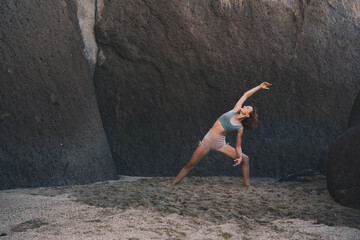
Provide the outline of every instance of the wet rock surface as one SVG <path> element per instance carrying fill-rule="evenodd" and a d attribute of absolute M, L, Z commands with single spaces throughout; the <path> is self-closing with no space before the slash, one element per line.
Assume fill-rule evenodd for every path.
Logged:
<path fill-rule="evenodd" d="M 270 91 L 257 93 L 245 103 L 258 107 L 260 119 L 258 129 L 253 132 L 245 131 L 243 142 L 243 151 L 250 156 L 251 174 L 255 176 L 282 176 L 306 169 L 324 172 L 329 147 L 336 137 L 345 130 L 351 106 L 360 87 L 358 65 L 360 58 L 359 3 L 355 1 L 240 1 L 230 0 L 194 1 L 163 1 L 157 2 L 136 0 L 132 1 L 99 1 L 97 11 L 96 36 L 100 51 L 94 75 L 97 96 L 105 130 L 120 174 L 139 175 L 175 175 L 188 161 L 197 144 L 221 114 L 231 109 L 245 91 L 266 80 L 274 84 Z M 191 173 L 198 175 L 238 175 L 241 168 L 231 168 L 232 160 L 211 152 Z M 235 137 L 231 134 L 227 140 L 234 146 Z"/>
<path fill-rule="evenodd" d="M 0 6 L 0 83 L 1 87 L 0 92 L 1 103 L 0 112 L 0 189 L 20 187 L 59 185 L 79 183 L 84 183 L 117 178 L 117 174 L 103 128 L 98 109 L 93 85 L 87 64 L 79 46 L 79 40 L 69 18 L 64 1 L 1 1 Z"/>

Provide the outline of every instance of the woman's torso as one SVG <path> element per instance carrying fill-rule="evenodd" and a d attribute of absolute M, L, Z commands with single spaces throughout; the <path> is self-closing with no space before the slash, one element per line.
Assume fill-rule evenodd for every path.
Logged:
<path fill-rule="evenodd" d="M 236 118 L 237 113 L 233 112 L 229 112 L 225 113 L 220 117 L 218 119 L 214 124 L 212 128 L 211 129 L 215 134 L 223 136 L 226 136 L 227 132 L 226 130 L 231 131 L 235 131 L 239 130 L 242 126 L 240 121 Z M 223 124 L 221 123 L 222 121 L 223 123 Z M 222 125 L 224 124 L 225 126 Z"/>

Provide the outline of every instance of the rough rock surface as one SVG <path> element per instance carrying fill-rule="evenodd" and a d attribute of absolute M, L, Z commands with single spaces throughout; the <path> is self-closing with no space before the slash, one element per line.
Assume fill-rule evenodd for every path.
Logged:
<path fill-rule="evenodd" d="M 360 147 L 360 123 L 355 126 L 350 128 L 334 142 L 330 150 L 327 166 L 327 183 L 329 192 L 334 199 L 341 204 L 350 207 L 360 208 Z"/>
<path fill-rule="evenodd" d="M 360 124 L 360 91 L 359 91 L 352 108 L 349 119 L 349 127 L 352 127 L 358 124 Z"/>
<path fill-rule="evenodd" d="M 260 119 L 258 129 L 252 132 L 246 130 L 243 142 L 243 151 L 250 156 L 252 176 L 280 176 L 306 169 L 324 171 L 330 143 L 346 129 L 348 113 L 360 86 L 360 73 L 358 69 L 360 58 L 360 4 L 356 1 L 319 0 L 311 1 L 270 0 L 252 1 L 230 0 L 194 1 L 151 1 L 145 0 L 123 1 L 98 1 L 96 36 L 100 51 L 94 75 L 97 97 L 104 126 L 120 174 L 159 175 L 175 175 L 189 159 L 197 144 L 221 114 L 231 109 L 243 92 L 263 81 L 273 82 L 273 88 L 269 91 L 258 92 L 245 103 L 258 107 Z M 240 168 L 231 168 L 232 160 L 215 153 L 210 153 L 192 173 L 199 175 L 228 175 L 239 174 Z M 234 145 L 234 135 L 227 139 Z"/>
<path fill-rule="evenodd" d="M 81 0 L 65 0 L 69 16 L 79 37 L 80 41 L 80 45 L 83 52 L 87 60 L 90 70 L 91 74 L 93 74 L 96 65 L 98 49 L 95 37 L 94 28 L 96 17 L 95 19 L 96 7 L 96 0 L 89 0 L 85 1 Z"/>
<path fill-rule="evenodd" d="M 86 61 L 79 46 L 79 40 L 69 18 L 64 1 L 11 1 L 6 0 L 0 2 L 0 96 L 1 100 L 0 113 L 0 189 L 20 187 L 59 185 L 78 183 L 84 183 L 117 178 L 116 166 L 112 160 L 110 149 L 104 132 L 97 105 L 94 88 Z"/>
<path fill-rule="evenodd" d="M 336 139 L 330 150 L 327 165 L 327 183 L 330 194 L 338 202 L 346 206 L 360 208 L 360 115 L 359 117 L 360 109 L 360 92 L 359 92 L 351 111 L 349 122 L 349 129 L 343 134 Z"/>

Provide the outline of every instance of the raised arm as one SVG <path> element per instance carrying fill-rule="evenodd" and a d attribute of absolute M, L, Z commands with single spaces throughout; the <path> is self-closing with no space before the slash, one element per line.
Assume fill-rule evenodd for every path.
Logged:
<path fill-rule="evenodd" d="M 238 101 L 234 107 L 231 111 L 234 112 L 239 112 L 243 104 L 247 99 L 248 98 L 256 92 L 261 89 L 269 89 L 268 87 L 273 85 L 267 82 L 264 82 L 259 85 L 249 90 L 243 94 L 243 95 Z"/>

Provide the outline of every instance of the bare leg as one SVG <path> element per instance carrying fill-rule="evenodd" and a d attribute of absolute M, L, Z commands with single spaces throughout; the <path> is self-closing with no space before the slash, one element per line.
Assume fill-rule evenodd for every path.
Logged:
<path fill-rule="evenodd" d="M 247 155 L 243 154 L 242 166 L 240 167 L 242 167 L 242 171 L 243 177 L 244 186 L 249 187 L 251 187 L 249 180 L 249 174 L 250 170 L 249 163 L 249 157 Z"/>
<path fill-rule="evenodd" d="M 242 157 L 242 170 L 244 186 L 249 187 L 251 187 L 249 180 L 249 170 L 250 172 L 249 163 L 249 157 L 245 154 L 243 152 Z M 235 148 L 232 147 L 228 145 L 225 146 L 225 147 L 218 151 L 221 153 L 231 158 L 236 159 L 238 158 Z"/>
<path fill-rule="evenodd" d="M 176 185 L 179 182 L 200 162 L 200 160 L 210 151 L 206 149 L 201 145 L 199 145 L 195 151 L 190 159 L 190 160 L 183 169 L 179 172 L 177 176 L 173 181 L 171 185 L 172 186 Z"/>

